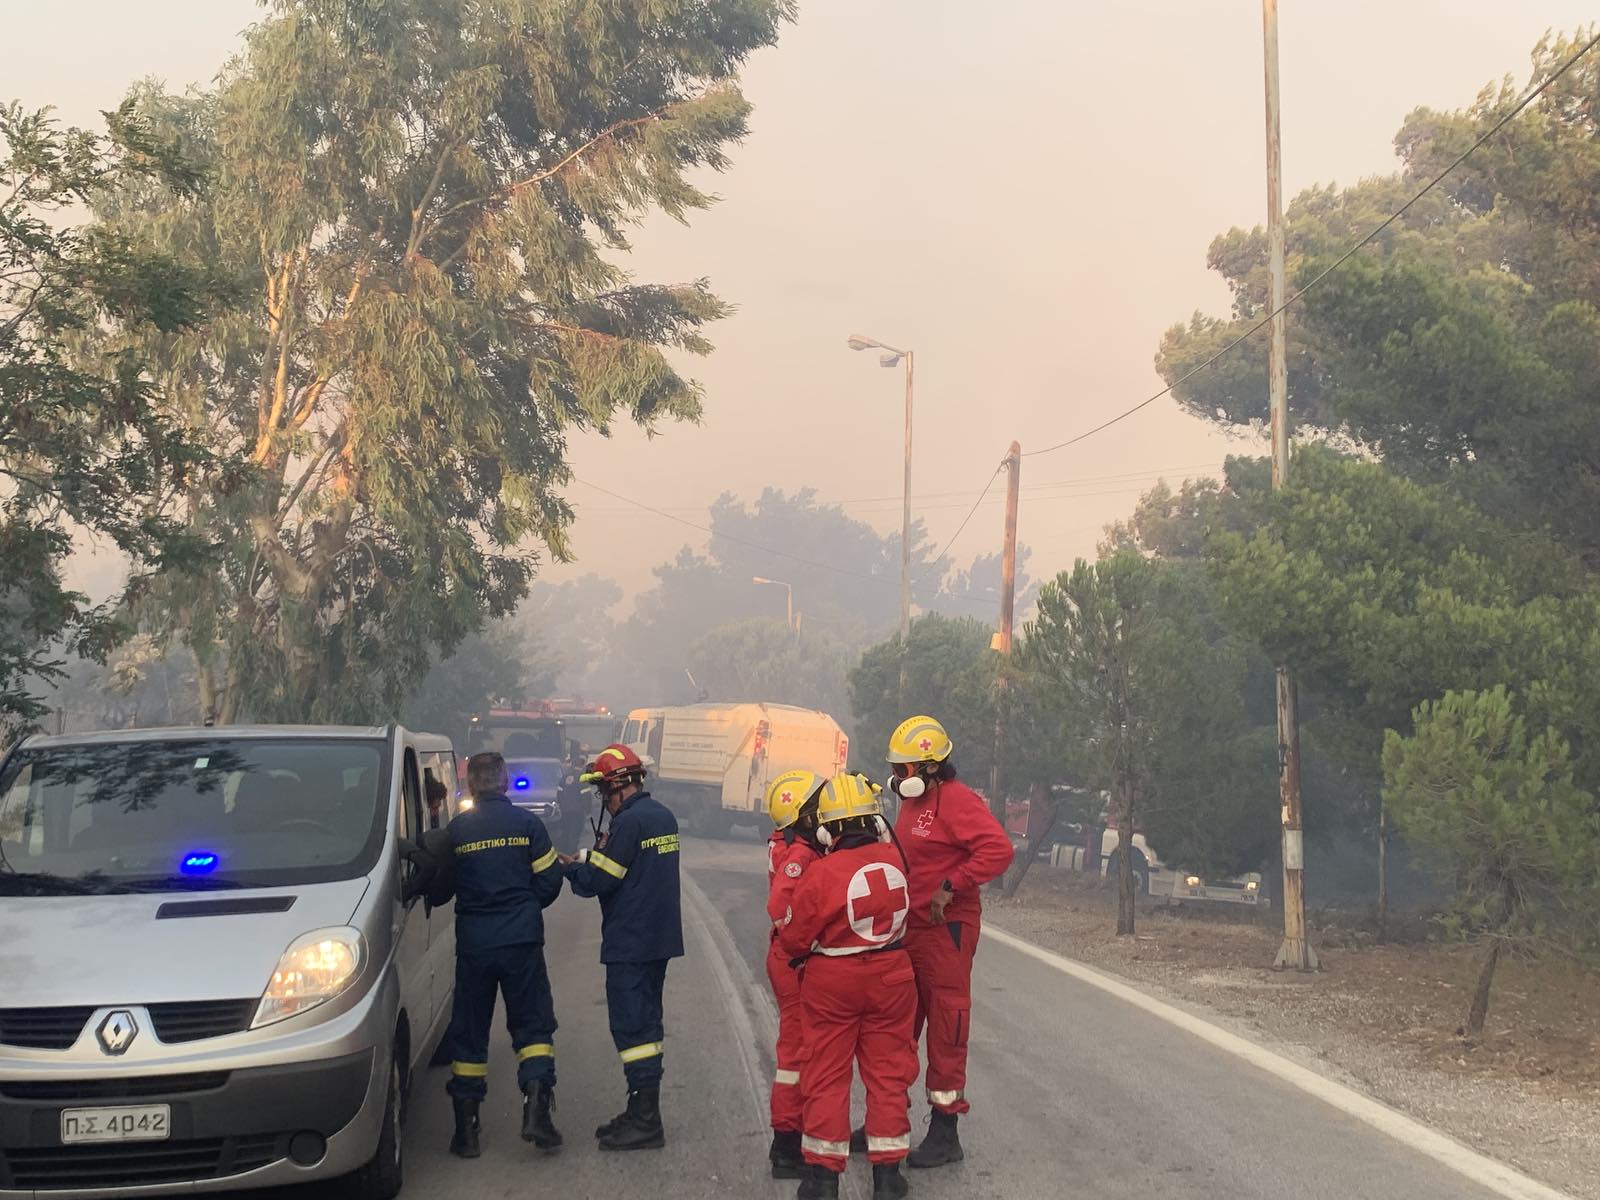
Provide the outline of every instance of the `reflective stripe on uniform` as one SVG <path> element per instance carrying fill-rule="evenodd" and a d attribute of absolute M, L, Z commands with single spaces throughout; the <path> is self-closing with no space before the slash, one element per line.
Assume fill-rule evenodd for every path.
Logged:
<path fill-rule="evenodd" d="M 850 1147 L 848 1140 L 842 1141 L 828 1141 L 816 1138 L 809 1135 L 802 1135 L 802 1147 L 803 1151 L 822 1156 L 843 1158 L 848 1157 Z"/>
<path fill-rule="evenodd" d="M 517 1050 L 517 1058 L 519 1062 L 538 1057 L 554 1057 L 554 1047 L 550 1044 L 531 1044 Z"/>
<path fill-rule="evenodd" d="M 910 1147 L 910 1132 L 894 1137 L 880 1137 L 868 1135 L 867 1140 L 867 1148 L 869 1152 L 881 1152 L 908 1151 Z"/>
<path fill-rule="evenodd" d="M 540 873 L 548 869 L 558 861 L 559 856 L 557 850 L 553 848 L 544 855 L 532 863 L 532 872 Z"/>
<path fill-rule="evenodd" d="M 452 1074 L 459 1077 L 468 1077 L 477 1078 L 488 1077 L 488 1063 L 477 1063 L 453 1061 L 451 1065 Z"/>
<path fill-rule="evenodd" d="M 598 851 L 591 851 L 587 859 L 588 863 L 619 880 L 623 879 L 627 873 L 627 868 L 617 863 Z"/>
<path fill-rule="evenodd" d="M 775 1073 L 775 1083 L 779 1085 L 797 1086 L 801 1080 L 799 1071 L 779 1068 Z"/>
<path fill-rule="evenodd" d="M 927 1093 L 927 1099 L 930 1104 L 947 1106 L 954 1105 L 964 1098 L 964 1091 L 937 1091 L 929 1089 Z"/>
<path fill-rule="evenodd" d="M 813 953 L 823 956 L 834 957 L 841 957 L 852 956 L 883 948 L 878 946 L 836 947 L 826 947 L 818 946 L 814 948 Z"/>
<path fill-rule="evenodd" d="M 664 1042 L 652 1042 L 643 1044 L 625 1049 L 619 1051 L 619 1056 L 624 1064 L 636 1062 L 651 1057 L 662 1055 L 664 1051 Z"/>

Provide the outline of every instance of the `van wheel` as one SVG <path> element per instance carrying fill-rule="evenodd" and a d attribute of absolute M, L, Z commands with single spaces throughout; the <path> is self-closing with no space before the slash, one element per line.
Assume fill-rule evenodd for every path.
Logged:
<path fill-rule="evenodd" d="M 371 1160 L 356 1172 L 353 1178 L 355 1193 L 362 1200 L 393 1200 L 400 1193 L 403 1183 L 403 1141 L 404 1093 L 398 1045 L 392 1057 L 382 1125 L 377 1146 Z"/>

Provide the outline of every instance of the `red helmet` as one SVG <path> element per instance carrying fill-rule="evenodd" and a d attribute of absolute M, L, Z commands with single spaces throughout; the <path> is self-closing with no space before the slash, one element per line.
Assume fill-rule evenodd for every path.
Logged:
<path fill-rule="evenodd" d="M 580 778 L 581 782 L 589 784 L 612 785 L 640 779 L 645 775 L 645 764 L 632 749 L 622 743 L 613 743 L 602 750 L 588 766 Z"/>

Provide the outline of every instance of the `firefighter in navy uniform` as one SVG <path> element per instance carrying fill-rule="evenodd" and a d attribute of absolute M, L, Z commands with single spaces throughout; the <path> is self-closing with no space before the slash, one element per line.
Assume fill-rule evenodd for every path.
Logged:
<path fill-rule="evenodd" d="M 614 743 L 600 752 L 581 779 L 597 788 L 610 820 L 609 831 L 597 835 L 597 844 L 566 863 L 565 871 L 576 895 L 598 897 L 602 912 L 601 960 L 606 970 L 606 993 L 611 1034 L 622 1062 L 628 1090 L 626 1110 L 595 1131 L 600 1149 L 620 1151 L 663 1147 L 665 1141 L 659 1102 L 664 1047 L 663 990 L 668 961 L 683 955 L 680 901 L 678 824 L 671 812 L 644 791 L 645 765 L 629 747 Z"/>
<path fill-rule="evenodd" d="M 468 760 L 468 783 L 476 804 L 451 820 L 447 830 L 453 851 L 457 942 L 454 1001 L 448 1038 L 453 1060 L 447 1089 L 454 1103 L 455 1129 L 449 1151 L 467 1159 L 479 1156 L 479 1106 L 487 1091 L 489 1036 L 497 989 L 505 997 L 507 1025 L 518 1057 L 518 1082 L 524 1096 L 522 1138 L 551 1153 L 563 1142 L 551 1119 L 556 1078 L 553 1039 L 557 1026 L 544 955 L 543 910 L 559 896 L 564 878 L 557 855 L 541 819 L 508 801 L 508 769 L 500 753 L 482 753 Z"/>

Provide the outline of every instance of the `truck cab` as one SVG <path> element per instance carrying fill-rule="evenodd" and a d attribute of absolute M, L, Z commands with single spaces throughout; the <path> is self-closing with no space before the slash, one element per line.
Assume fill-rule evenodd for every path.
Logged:
<path fill-rule="evenodd" d="M 510 780 L 509 797 L 513 804 L 531 811 L 550 826 L 559 822 L 561 815 L 559 796 L 563 780 L 567 741 L 562 721 L 539 710 L 492 708 L 471 718 L 468 746 L 469 753 L 498 752 L 505 758 Z"/>

